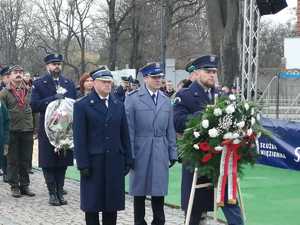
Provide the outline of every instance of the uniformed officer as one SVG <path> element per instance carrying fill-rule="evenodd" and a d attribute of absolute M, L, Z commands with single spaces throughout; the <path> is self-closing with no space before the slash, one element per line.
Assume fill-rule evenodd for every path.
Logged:
<path fill-rule="evenodd" d="M 129 82 L 129 78 L 125 76 L 122 76 L 121 79 L 121 84 L 115 89 L 114 94 L 117 99 L 122 102 L 126 101 L 125 100 L 125 98 L 127 94 L 130 87 Z"/>
<path fill-rule="evenodd" d="M 213 55 L 208 55 L 197 58 L 186 66 L 186 71 L 190 73 L 195 79 L 189 87 L 181 89 L 176 95 L 174 106 L 174 114 L 175 128 L 177 133 L 182 134 L 185 128 L 185 124 L 190 116 L 196 115 L 203 111 L 208 104 L 212 104 L 213 102 L 215 90 L 215 79 L 217 74 L 218 62 L 218 58 Z M 195 198 L 190 221 L 190 225 L 198 225 L 201 219 L 202 213 L 213 210 L 214 196 L 213 188 L 211 187 L 206 188 L 196 189 Z M 181 205 L 183 210 L 187 213 L 188 204 L 192 182 L 193 177 L 193 173 L 183 166 L 182 171 L 181 198 Z M 243 225 L 240 209 L 238 205 L 230 205 L 227 204 L 222 208 L 229 225 Z M 198 183 L 203 183 L 212 182 L 206 177 L 202 177 L 198 179 Z"/>
<path fill-rule="evenodd" d="M 152 225 L 161 225 L 165 224 L 164 206 L 164 196 L 166 196 L 168 191 L 168 183 L 169 167 L 173 166 L 177 159 L 176 144 L 176 136 L 173 119 L 173 111 L 170 99 L 166 96 L 159 89 L 161 85 L 162 71 L 158 63 L 150 63 L 142 68 L 140 71 L 143 75 L 145 84 L 139 89 L 128 94 L 125 100 L 125 107 L 128 120 L 130 137 L 132 149 L 132 153 L 134 158 L 134 169 L 130 173 L 130 179 L 129 194 L 134 196 L 134 225 L 146 225 L 145 216 L 145 196 L 151 196 L 151 200 L 153 215 Z"/>
<path fill-rule="evenodd" d="M 132 161 L 129 137 L 127 121 L 123 103 L 116 99 L 111 93 L 113 79 L 110 71 L 106 70 L 97 70 L 90 73 L 94 81 L 94 88 L 90 94 L 76 102 L 74 108 L 74 140 L 77 165 L 81 175 L 80 186 L 81 209 L 85 212 L 86 225 L 99 225 L 99 212 L 102 212 L 102 219 L 103 225 L 115 225 L 116 223 L 118 210 L 123 210 L 125 206 L 125 176 L 129 171 L 132 166 Z"/>
<path fill-rule="evenodd" d="M 68 166 L 73 165 L 73 154 L 71 150 L 65 155 L 56 153 L 53 146 L 51 145 L 45 132 L 44 126 L 45 112 L 48 105 L 52 101 L 66 97 L 74 99 L 76 98 L 76 90 L 73 82 L 63 76 L 62 71 L 63 56 L 56 54 L 49 54 L 44 59 L 47 71 L 41 78 L 37 79 L 33 82 L 31 104 L 33 112 L 40 113 L 39 122 L 38 140 L 39 156 L 39 167 L 42 167 L 44 176 L 49 193 L 49 204 L 55 206 L 67 204 L 67 202 L 63 196 L 63 189 L 66 170 Z M 58 88 L 59 90 L 65 89 L 65 94 L 57 93 Z"/>
<path fill-rule="evenodd" d="M 8 71 L 9 70 L 9 66 L 4 66 L 6 67 L 1 68 L 0 73 L 1 77 L 0 92 L 9 82 L 9 77 L 10 75 Z"/>
<path fill-rule="evenodd" d="M 1 167 L 3 174 L 3 181 L 7 183 L 8 182 L 7 171 L 7 158 L 6 156 L 8 152 L 8 145 L 5 145 L 5 149 L 2 149 L 4 154 L 2 154 L 0 155 Z M 1 78 L 0 91 L 4 89 L 9 82 L 9 74 L 8 69 L 9 71 L 9 66 L 5 66 L 1 68 L 0 73 Z M 3 145 L 2 147 L 4 147 Z"/>

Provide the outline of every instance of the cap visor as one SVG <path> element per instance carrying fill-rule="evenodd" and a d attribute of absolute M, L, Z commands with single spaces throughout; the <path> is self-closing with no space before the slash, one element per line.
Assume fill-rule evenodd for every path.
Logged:
<path fill-rule="evenodd" d="M 113 78 L 109 76 L 105 76 L 103 77 L 99 77 L 94 80 L 110 81 L 113 81 Z"/>

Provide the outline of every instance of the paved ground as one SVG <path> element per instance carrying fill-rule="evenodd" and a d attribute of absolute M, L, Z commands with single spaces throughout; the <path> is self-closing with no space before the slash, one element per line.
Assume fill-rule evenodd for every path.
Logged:
<path fill-rule="evenodd" d="M 84 224 L 83 212 L 79 208 L 79 183 L 71 180 L 66 180 L 65 189 L 69 192 L 65 199 L 68 200 L 69 204 L 65 206 L 55 207 L 48 206 L 48 195 L 41 172 L 36 171 L 31 177 L 32 188 L 36 195 L 35 197 L 22 197 L 17 199 L 12 197 L 11 198 L 9 186 L 1 181 L 0 184 L 0 224 L 5 225 L 80 225 Z M 126 210 L 119 212 L 118 219 L 118 225 L 133 225 L 133 214 L 132 199 L 130 196 L 126 196 Z M 165 208 L 167 224 L 170 225 L 183 225 L 183 213 L 178 209 L 174 209 L 167 207 Z M 147 218 L 150 223 L 152 214 L 148 202 L 147 205 Z"/>
<path fill-rule="evenodd" d="M 36 197 L 29 197 L 13 198 L 10 194 L 10 189 L 8 184 L 2 182 L 2 176 L 0 180 L 0 225 L 84 225 L 84 214 L 79 208 L 79 182 L 67 179 L 65 183 L 65 189 L 69 192 L 65 197 L 69 204 L 64 206 L 54 207 L 48 205 L 48 195 L 43 176 L 39 170 L 35 170 L 34 174 L 31 177 L 31 188 L 36 193 Z M 126 210 L 118 213 L 118 225 L 133 225 L 133 202 L 132 197 L 126 195 Z M 184 225 L 184 217 L 182 211 L 179 209 L 175 209 L 165 206 L 166 220 L 166 225 Z M 147 202 L 146 214 L 147 216 L 148 224 L 150 224 L 152 216 L 151 207 L 148 200 Z M 37 166 L 37 154 L 36 148 L 34 148 L 33 161 L 33 165 Z M 213 222 L 209 222 L 205 225 L 210 225 L 214 224 Z"/>

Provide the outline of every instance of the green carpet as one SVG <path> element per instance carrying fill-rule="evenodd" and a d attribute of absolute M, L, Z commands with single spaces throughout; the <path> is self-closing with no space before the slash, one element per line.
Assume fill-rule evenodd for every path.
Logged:
<path fill-rule="evenodd" d="M 249 225 L 299 225 L 300 221 L 297 216 L 298 210 L 300 203 L 299 186 L 300 188 L 300 172 L 280 169 L 258 165 L 254 167 L 245 167 L 245 175 L 241 180 L 241 186 L 244 204 L 247 219 L 246 224 Z M 181 167 L 178 163 L 172 170 L 171 168 L 169 186 L 169 194 L 166 199 L 166 202 L 171 204 L 178 205 L 180 204 L 180 187 Z M 74 179 L 79 180 L 79 173 L 74 167 L 70 167 L 67 172 L 67 177 Z"/>

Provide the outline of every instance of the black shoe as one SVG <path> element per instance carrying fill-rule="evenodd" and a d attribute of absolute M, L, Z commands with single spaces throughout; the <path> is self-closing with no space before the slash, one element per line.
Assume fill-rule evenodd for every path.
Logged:
<path fill-rule="evenodd" d="M 64 188 L 62 192 L 63 195 L 67 195 L 68 193 Z"/>
<path fill-rule="evenodd" d="M 12 187 L 11 190 L 11 195 L 16 198 L 20 198 L 21 197 L 21 193 L 19 188 L 17 187 Z"/>
<path fill-rule="evenodd" d="M 8 183 L 8 181 L 7 174 L 4 174 L 3 177 L 3 181 L 4 183 Z"/>
<path fill-rule="evenodd" d="M 49 204 L 52 206 L 60 206 L 61 205 L 59 199 L 58 199 L 56 194 L 49 194 Z"/>
<path fill-rule="evenodd" d="M 20 191 L 22 195 L 26 195 L 31 197 L 35 196 L 35 193 L 34 193 L 30 190 L 28 186 L 24 187 L 22 187 L 21 186 Z"/>
<path fill-rule="evenodd" d="M 69 203 L 64 199 L 63 193 L 62 189 L 61 191 L 58 191 L 57 196 L 61 205 L 65 205 Z"/>

